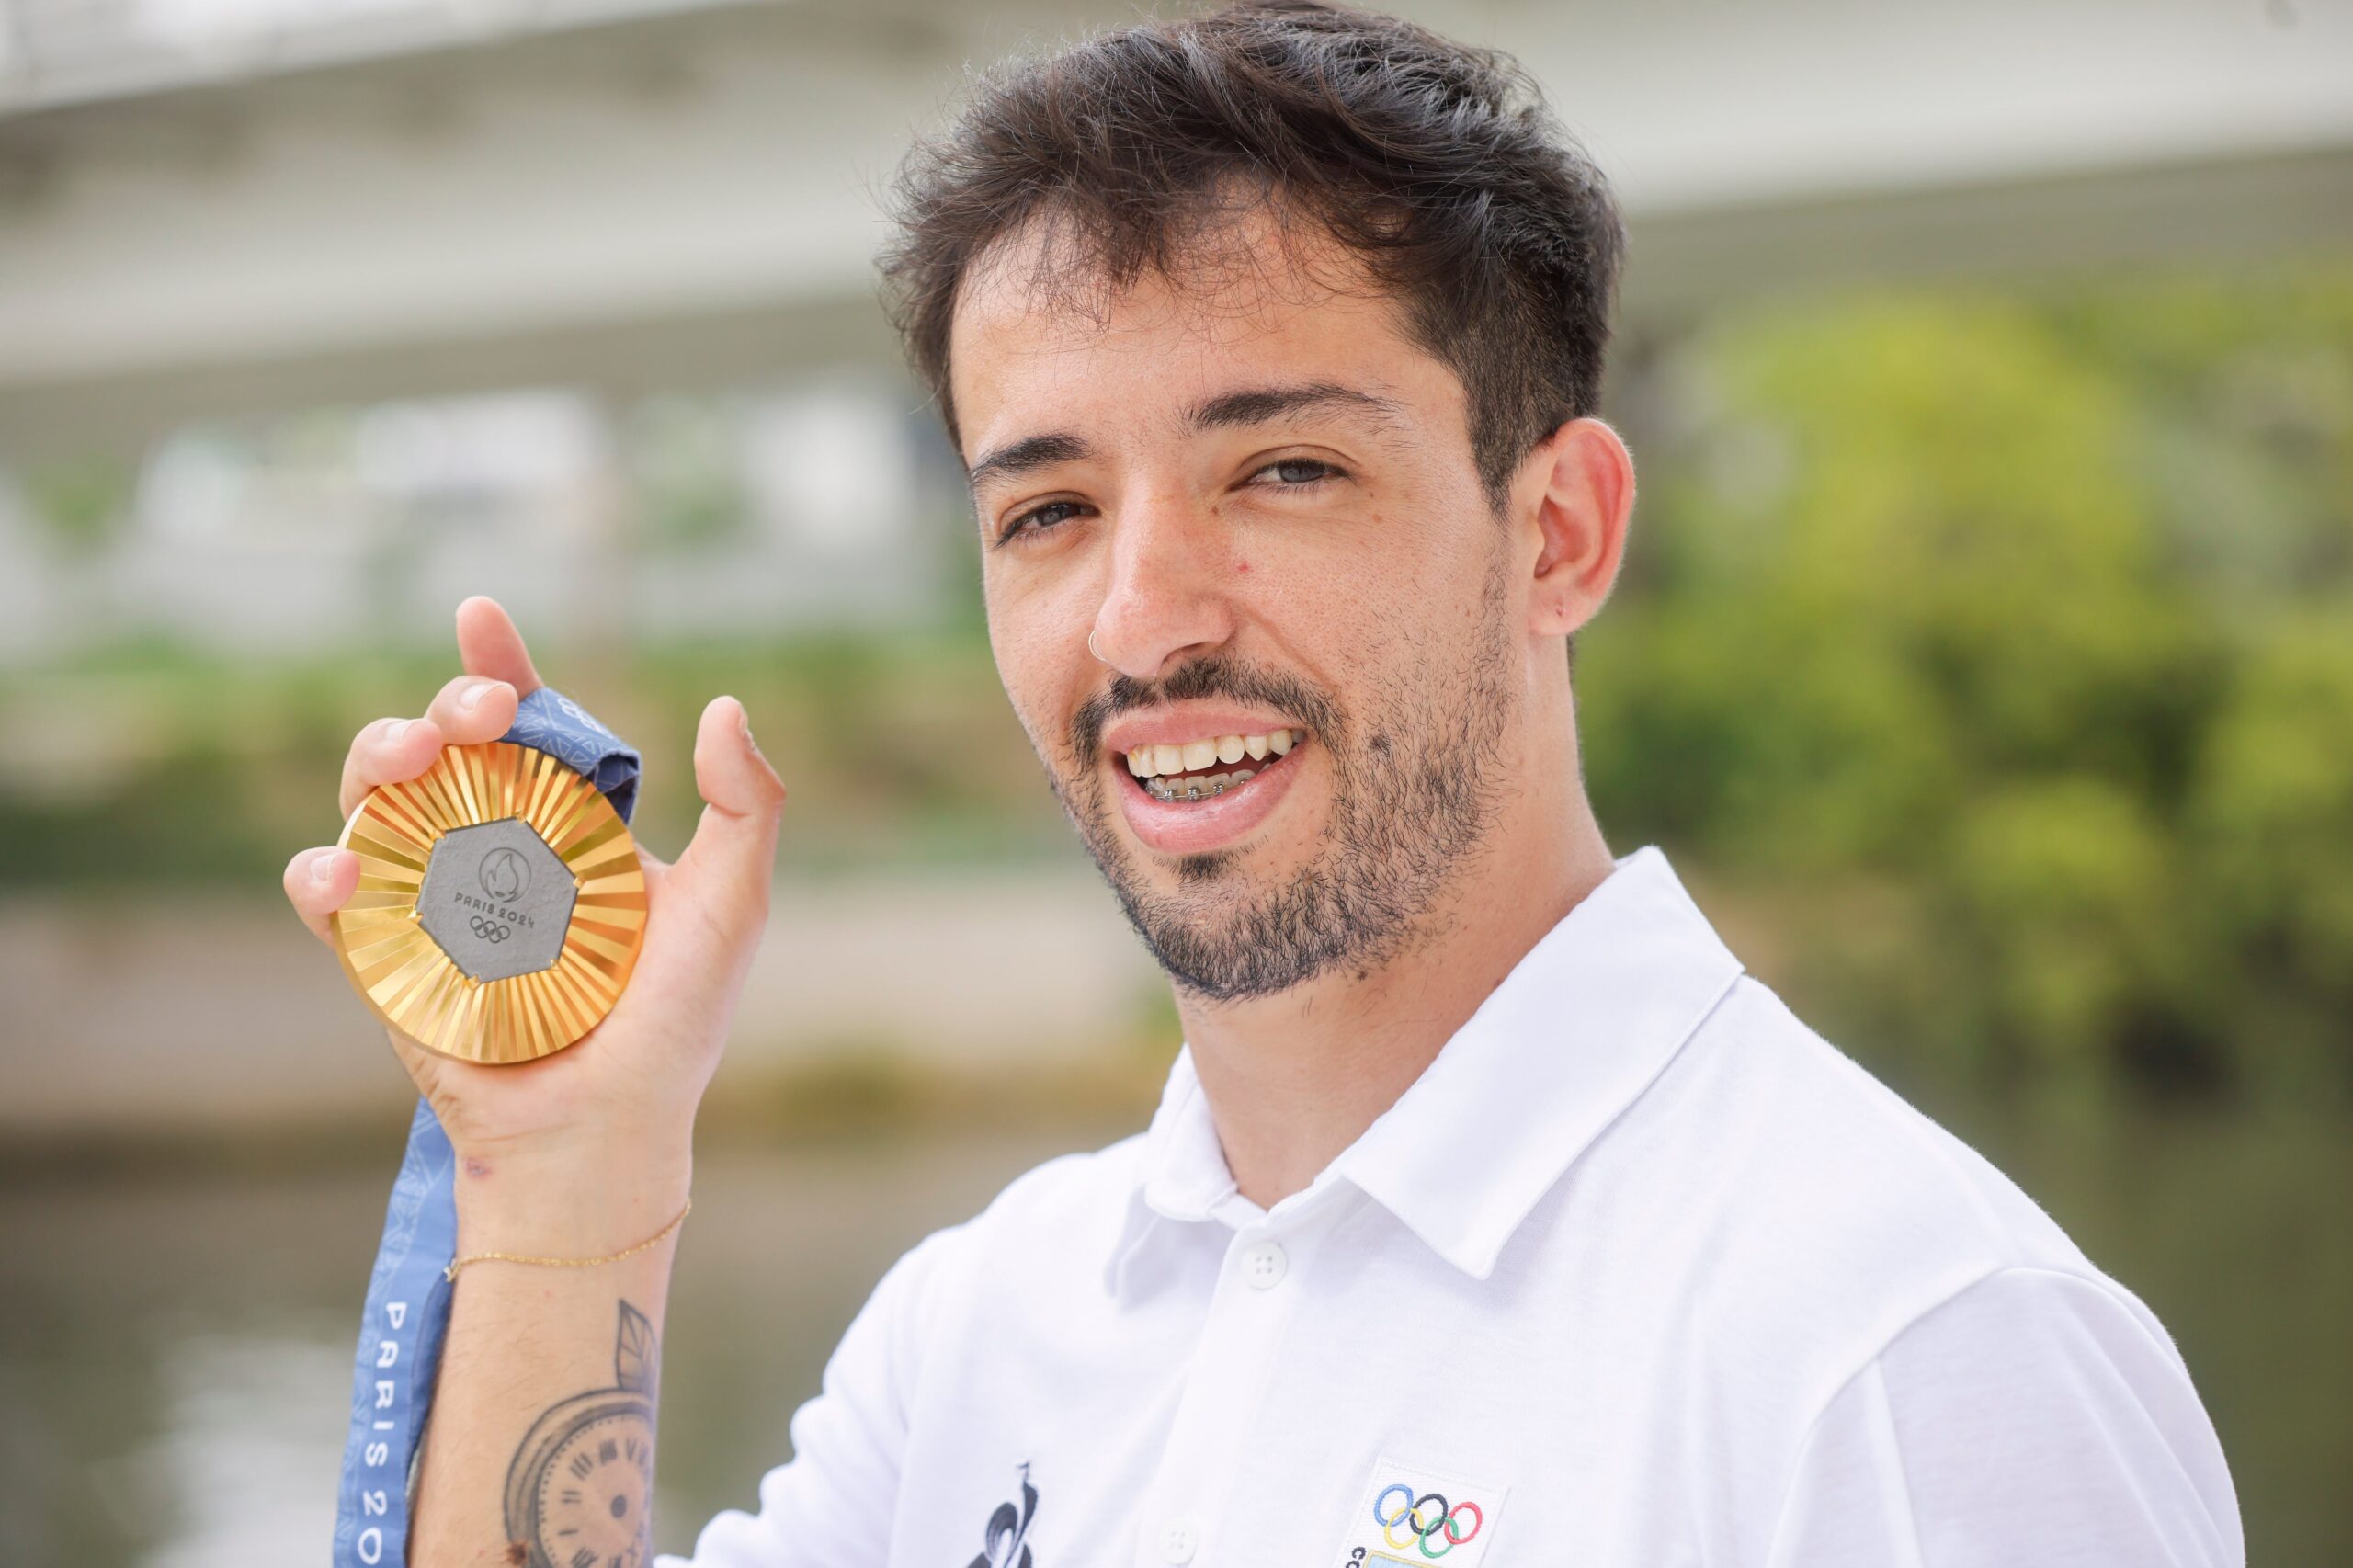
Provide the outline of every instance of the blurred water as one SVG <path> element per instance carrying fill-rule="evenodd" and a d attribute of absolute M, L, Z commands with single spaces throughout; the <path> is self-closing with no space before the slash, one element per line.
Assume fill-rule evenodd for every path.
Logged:
<path fill-rule="evenodd" d="M 314 1568 L 326 1558 L 358 1312 L 398 1149 L 393 1138 L 376 1169 L 295 1176 L 267 1172 L 13 1183 L 0 1198 L 0 1563 L 26 1568 Z M 931 1228 L 968 1217 L 1014 1175 L 1056 1152 L 1108 1142 L 1116 1128 L 1096 1138 L 1066 1131 L 790 1153 L 707 1153 L 698 1164 L 696 1209 L 682 1244 L 665 1334 L 657 1544 L 679 1551 L 719 1507 L 755 1507 L 758 1474 L 788 1455 L 787 1421 L 797 1402 L 814 1391 L 824 1358 L 888 1262 Z"/>

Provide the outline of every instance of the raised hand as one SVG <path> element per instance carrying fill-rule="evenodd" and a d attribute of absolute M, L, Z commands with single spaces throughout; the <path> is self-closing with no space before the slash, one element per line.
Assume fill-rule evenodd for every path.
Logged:
<path fill-rule="evenodd" d="M 636 1222 L 648 1185 L 667 1188 L 682 1176 L 694 1112 L 721 1056 L 745 972 L 767 919 L 775 842 L 786 790 L 752 739 L 741 703 L 719 696 L 702 710 L 693 756 L 697 786 L 705 806 L 694 837 L 675 865 L 638 849 L 647 881 L 648 932 L 629 986 L 608 1017 L 574 1046 L 532 1062 L 492 1067 L 437 1056 L 388 1028 L 393 1050 L 438 1116 L 470 1177 L 511 1172 L 510 1187 L 532 1187 L 536 1222 L 577 1232 L 585 1246 Z M 496 740 L 512 725 L 520 699 L 541 685 L 519 632 L 496 601 L 478 595 L 457 607 L 457 635 L 461 668 L 416 719 L 380 718 L 356 734 L 343 770 L 338 809 L 347 819 L 373 787 L 422 775 L 445 746 Z M 360 871 L 357 856 L 331 846 L 300 851 L 286 867 L 284 888 L 298 915 L 323 942 L 331 940 L 329 916 L 353 895 Z M 611 1214 L 599 1197 L 627 1191 L 626 1213 Z M 561 1192 L 562 1218 L 543 1211 Z"/>

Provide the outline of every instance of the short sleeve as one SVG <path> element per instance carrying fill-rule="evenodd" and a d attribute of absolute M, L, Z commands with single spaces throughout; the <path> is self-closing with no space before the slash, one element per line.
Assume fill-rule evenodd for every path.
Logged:
<path fill-rule="evenodd" d="M 915 1315 L 928 1278 L 959 1225 L 934 1233 L 899 1258 L 880 1280 L 827 1360 L 818 1393 L 799 1406 L 788 1425 L 793 1457 L 762 1477 L 756 1515 L 732 1508 L 715 1515 L 701 1529 L 690 1558 L 657 1553 L 654 1568 L 881 1568 L 888 1556 L 921 1330 Z M 823 1530 L 809 1529 L 810 1519 L 823 1519 Z"/>
<path fill-rule="evenodd" d="M 2041 1568 L 2245 1568 L 2245 1555 L 2237 1504 L 2220 1444 L 2177 1352 L 2146 1308 L 2101 1279 L 2023 1266 L 1991 1274 L 1912 1322 L 1847 1382 L 1824 1409 L 1803 1445 L 1767 1561 L 1771 1568 L 2006 1568 L 2028 1562 Z"/>

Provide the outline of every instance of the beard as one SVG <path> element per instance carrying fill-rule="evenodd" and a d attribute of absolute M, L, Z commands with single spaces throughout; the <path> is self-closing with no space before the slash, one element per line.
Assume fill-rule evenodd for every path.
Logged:
<path fill-rule="evenodd" d="M 1498 548 L 1482 591 L 1483 614 L 1470 640 L 1451 650 L 1432 649 L 1381 702 L 1378 721 L 1368 722 L 1298 678 L 1211 654 L 1152 683 L 1120 676 L 1073 716 L 1071 752 L 1076 773 L 1066 780 L 1048 760 L 1048 780 L 1131 926 L 1175 984 L 1206 1000 L 1226 1002 L 1275 994 L 1341 968 L 1367 976 L 1437 930 L 1438 906 L 1451 881 L 1467 869 L 1495 821 L 1506 788 L 1500 753 L 1518 709 L 1504 587 L 1508 551 Z M 1176 858 L 1176 890 L 1155 888 L 1118 837 L 1108 783 L 1099 736 L 1111 717 L 1141 707 L 1208 697 L 1267 707 L 1302 725 L 1330 754 L 1333 791 L 1329 820 L 1308 863 L 1279 885 L 1249 876 L 1236 851 L 1216 850 Z"/>

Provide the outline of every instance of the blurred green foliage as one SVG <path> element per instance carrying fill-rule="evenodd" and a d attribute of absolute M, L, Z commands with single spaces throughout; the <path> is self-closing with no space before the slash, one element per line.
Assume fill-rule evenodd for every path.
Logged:
<path fill-rule="evenodd" d="M 647 776 L 632 827 L 652 850 L 673 857 L 691 836 L 701 808 L 690 766 L 700 710 L 718 693 L 736 695 L 792 791 L 779 860 L 792 874 L 829 874 L 943 861 L 1021 860 L 1076 851 L 1036 762 L 1014 724 L 983 637 L 966 629 L 756 642 L 711 642 L 639 651 L 540 635 L 524 627 L 542 677 L 583 701 L 642 751 Z M 157 885 L 257 884 L 267 891 L 292 853 L 335 839 L 341 765 L 356 730 L 379 716 L 415 713 L 457 672 L 453 646 L 313 661 L 236 662 L 166 645 L 123 649 L 71 668 L 23 673 L 0 690 L 0 732 L 27 738 L 18 755 L 71 737 L 81 749 L 46 768 L 21 767 L 0 783 L 0 888 L 48 887 L 97 896 Z"/>
<path fill-rule="evenodd" d="M 1679 415 L 1643 455 L 1651 479 L 1622 594 L 1580 646 L 1581 727 L 1589 781 L 1612 842 L 1666 841 L 1773 913 L 1777 978 L 1912 1084 L 2080 1096 L 2124 1078 L 2155 1091 L 2341 1096 L 2353 1084 L 2353 271 L 2341 266 L 2224 279 L 2143 278 L 2030 294 L 1940 290 L 1793 304 L 1717 323 L 1648 369 L 1654 398 Z"/>
<path fill-rule="evenodd" d="M 138 474 L 129 463 L 100 456 L 40 465 L 20 478 L 28 516 L 45 525 L 52 540 L 69 555 L 92 555 L 111 541 L 130 514 Z"/>

